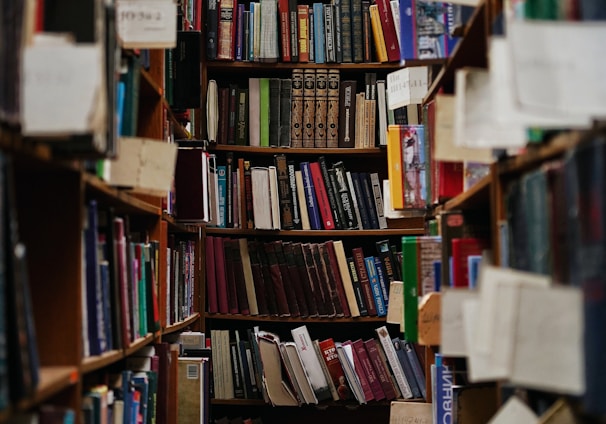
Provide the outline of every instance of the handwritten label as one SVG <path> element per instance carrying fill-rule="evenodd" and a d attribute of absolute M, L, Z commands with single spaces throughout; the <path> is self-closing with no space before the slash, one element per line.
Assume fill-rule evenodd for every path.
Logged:
<path fill-rule="evenodd" d="M 405 402 L 399 401 L 391 401 L 389 424 L 430 424 L 433 422 L 432 409 L 432 403 L 427 403 Z"/>
<path fill-rule="evenodd" d="M 412 104 L 421 104 L 427 92 L 428 84 L 428 67 L 413 67 L 411 68 L 404 68 L 387 75 L 387 85 L 388 107 L 391 110 Z"/>
<path fill-rule="evenodd" d="M 176 5 L 173 0 L 118 0 L 116 4 L 116 14 L 118 37 L 123 48 L 174 48 L 176 44 Z"/>
<path fill-rule="evenodd" d="M 440 332 L 441 300 L 439 291 L 433 293 L 429 293 L 423 297 L 419 306 L 418 333 L 418 340 L 420 345 L 438 345 L 441 343 L 440 339 L 441 335 Z"/>

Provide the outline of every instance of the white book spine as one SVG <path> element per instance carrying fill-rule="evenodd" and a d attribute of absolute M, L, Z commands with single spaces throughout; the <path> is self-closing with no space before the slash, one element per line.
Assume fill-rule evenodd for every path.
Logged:
<path fill-rule="evenodd" d="M 385 326 L 383 326 L 376 329 L 377 334 L 383 348 L 388 361 L 390 365 L 399 388 L 404 398 L 409 399 L 413 397 L 411 389 L 407 381 L 392 343 L 391 338 Z"/>

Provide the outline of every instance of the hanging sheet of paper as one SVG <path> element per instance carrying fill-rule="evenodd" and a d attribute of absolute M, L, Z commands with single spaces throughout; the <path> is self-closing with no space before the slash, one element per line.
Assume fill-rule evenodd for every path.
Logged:
<path fill-rule="evenodd" d="M 606 27 L 600 22 L 528 21 L 512 21 L 507 31 L 511 41 L 511 60 L 513 61 L 516 98 L 524 108 L 535 108 L 540 111 L 549 111 L 562 114 L 583 115 L 588 118 L 597 118 L 606 116 L 606 80 L 604 76 L 606 69 L 606 63 L 603 59 Z"/>
<path fill-rule="evenodd" d="M 412 104 L 422 104 L 428 88 L 428 67 L 412 67 L 410 68 L 403 68 L 397 71 L 387 74 L 387 95 L 388 109 L 392 110 Z"/>
<path fill-rule="evenodd" d="M 75 134 L 86 134 L 104 130 L 106 111 L 105 81 L 103 75 L 102 44 L 75 44 L 62 37 L 55 37 L 54 41 L 44 40 L 24 49 L 22 89 L 22 129 L 25 136 L 59 136 Z M 61 107 L 56 106 L 60 98 Z"/>
<path fill-rule="evenodd" d="M 175 0 L 116 0 L 116 9 L 117 34 L 121 47 L 129 49 L 144 48 L 176 48 L 176 35 L 177 31 L 175 15 L 177 10 Z"/>

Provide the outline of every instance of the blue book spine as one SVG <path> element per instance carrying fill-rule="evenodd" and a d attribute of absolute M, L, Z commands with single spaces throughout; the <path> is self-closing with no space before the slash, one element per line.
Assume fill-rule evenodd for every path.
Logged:
<path fill-rule="evenodd" d="M 479 267 L 483 256 L 477 255 L 470 255 L 468 258 L 468 277 L 469 281 L 468 282 L 469 288 L 477 288 L 477 282 L 479 271 Z"/>
<path fill-rule="evenodd" d="M 400 31 L 401 35 L 400 40 L 400 56 L 402 61 L 409 59 L 415 59 L 417 55 L 416 52 L 415 17 L 413 0 L 399 0 L 400 20 Z"/>
<path fill-rule="evenodd" d="M 315 190 L 309 164 L 309 162 L 301 162 L 300 167 L 302 174 L 305 195 L 311 229 L 316 230 L 320 230 L 323 228 L 318 207 L 317 200 L 315 196 Z"/>
<path fill-rule="evenodd" d="M 380 257 L 376 256 L 374 258 L 375 267 L 377 271 L 378 280 L 386 307 L 387 309 L 389 293 L 389 281 L 385 270 L 384 265 Z"/>
<path fill-rule="evenodd" d="M 433 265 L 434 275 L 434 291 L 438 292 L 440 291 L 441 283 L 441 261 L 435 261 L 431 264 Z"/>
<path fill-rule="evenodd" d="M 113 335 L 111 313 L 111 303 L 109 267 L 108 261 L 104 260 L 100 264 L 100 276 L 102 291 L 103 318 L 104 324 L 104 331 L 106 343 L 106 348 L 108 351 L 113 349 Z"/>
<path fill-rule="evenodd" d="M 421 366 L 415 350 L 411 342 L 404 340 L 404 349 L 411 366 L 414 376 L 423 398 L 426 399 L 426 381 L 424 372 Z"/>
<path fill-rule="evenodd" d="M 452 414 L 453 392 L 452 388 L 453 384 L 453 373 L 451 367 L 447 364 L 444 363 L 442 355 L 438 353 L 435 354 L 436 378 L 436 385 L 437 389 L 434 401 L 436 403 L 437 417 L 437 422 L 445 424 L 452 424 Z"/>
<path fill-rule="evenodd" d="M 419 125 L 415 127 L 417 132 L 418 138 L 419 164 L 418 162 L 419 170 L 419 179 L 421 187 L 420 192 L 423 204 L 426 205 L 428 204 L 429 194 L 429 188 L 427 184 L 427 180 L 426 175 L 429 168 L 429 164 L 430 158 L 426 156 L 427 151 L 425 147 L 426 140 L 425 137 L 425 125 Z"/>
<path fill-rule="evenodd" d="M 217 168 L 218 195 L 219 214 L 218 227 L 225 228 L 226 224 L 226 198 L 227 188 L 226 169 L 226 165 L 218 165 Z"/>
<path fill-rule="evenodd" d="M 118 135 L 123 135 L 122 129 L 122 125 L 124 116 L 124 107 L 126 91 L 126 86 L 123 81 L 119 81 L 117 85 L 116 110 L 116 126 Z"/>
<path fill-rule="evenodd" d="M 371 288 L 377 311 L 377 317 L 385 316 L 387 312 L 385 303 L 379 282 L 378 277 L 377 270 L 375 264 L 375 258 L 372 256 L 368 257 L 365 257 L 364 260 L 366 268 L 370 282 Z"/>
<path fill-rule="evenodd" d="M 314 41 L 315 63 L 322 64 L 326 62 L 325 49 L 325 37 L 324 18 L 323 20 L 324 12 L 324 5 L 321 3 L 313 3 L 314 17 Z"/>
<path fill-rule="evenodd" d="M 257 20 L 257 15 L 255 11 L 255 3 L 251 1 L 249 8 L 250 15 L 249 20 L 249 46 L 247 47 L 248 55 L 248 61 L 254 61 L 254 22 L 256 18 Z"/>
<path fill-rule="evenodd" d="M 422 395 L 413 372 L 410 362 L 406 354 L 403 341 L 398 337 L 392 338 L 392 343 L 396 352 L 399 361 L 406 380 L 407 381 L 413 395 L 413 398 L 417 399 L 422 397 Z"/>
<path fill-rule="evenodd" d="M 99 271 L 97 232 L 98 221 L 97 206 L 96 200 L 91 200 L 88 205 L 87 212 L 87 226 L 85 230 L 85 244 L 86 260 L 85 264 L 86 274 L 87 322 L 88 327 L 89 351 L 89 355 L 99 355 L 104 351 L 105 347 L 104 330 L 101 325 L 103 316 L 102 311 L 102 295 Z"/>
<path fill-rule="evenodd" d="M 244 4 L 241 3 L 237 5 L 236 31 L 236 38 L 235 61 L 242 61 L 243 57 L 244 45 L 243 47 L 244 37 L 243 16 L 245 8 Z"/>
<path fill-rule="evenodd" d="M 133 382 L 135 389 L 140 392 L 139 405 L 139 414 L 143 420 L 139 421 L 143 424 L 147 423 L 147 417 L 149 412 L 148 407 L 148 398 L 149 382 L 147 376 L 133 376 Z"/>

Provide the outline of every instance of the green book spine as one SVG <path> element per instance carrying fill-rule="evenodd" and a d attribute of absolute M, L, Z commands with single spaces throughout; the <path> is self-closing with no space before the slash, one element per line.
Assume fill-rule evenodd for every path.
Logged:
<path fill-rule="evenodd" d="M 260 78 L 260 147 L 269 147 L 269 113 L 270 97 L 269 78 Z"/>
<path fill-rule="evenodd" d="M 418 336 L 418 328 L 417 324 L 418 318 L 418 274 L 417 269 L 418 265 L 417 240 L 417 236 L 404 236 L 402 239 L 402 273 L 404 284 L 404 332 L 406 340 L 413 342 L 417 342 Z"/>

